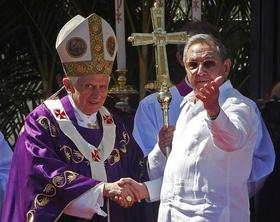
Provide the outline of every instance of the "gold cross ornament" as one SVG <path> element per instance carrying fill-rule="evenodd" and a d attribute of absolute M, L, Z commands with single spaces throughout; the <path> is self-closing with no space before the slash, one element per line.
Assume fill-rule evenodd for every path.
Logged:
<path fill-rule="evenodd" d="M 159 6 L 158 2 L 155 2 L 154 7 L 151 8 L 151 12 L 153 29 L 153 33 L 132 33 L 128 40 L 134 46 L 154 44 L 155 48 L 156 74 L 156 85 L 157 83 L 156 89 L 160 88 L 159 84 L 163 84 L 164 82 L 169 86 L 171 85 L 170 80 L 167 57 L 166 48 L 166 44 L 185 44 L 189 37 L 186 32 L 182 32 L 166 33 L 165 29 L 164 8 Z"/>

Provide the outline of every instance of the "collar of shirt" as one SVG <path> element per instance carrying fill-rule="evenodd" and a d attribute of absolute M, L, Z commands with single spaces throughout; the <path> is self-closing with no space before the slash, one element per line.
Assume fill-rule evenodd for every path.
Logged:
<path fill-rule="evenodd" d="M 74 113 L 77 120 L 78 125 L 87 128 L 97 128 L 97 112 L 90 115 L 87 115 L 85 114 L 81 111 L 78 108 L 75 104 L 71 96 L 72 95 L 68 95 L 69 100 L 74 110 Z"/>

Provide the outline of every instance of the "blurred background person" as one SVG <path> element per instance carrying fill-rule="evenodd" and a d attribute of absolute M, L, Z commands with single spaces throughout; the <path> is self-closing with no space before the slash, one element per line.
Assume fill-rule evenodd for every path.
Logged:
<path fill-rule="evenodd" d="M 3 203 L 6 191 L 7 182 L 8 180 L 9 171 L 12 159 L 12 155 L 13 153 L 9 145 L 5 139 L 1 131 L 0 133 L 0 218 L 1 218 Z"/>

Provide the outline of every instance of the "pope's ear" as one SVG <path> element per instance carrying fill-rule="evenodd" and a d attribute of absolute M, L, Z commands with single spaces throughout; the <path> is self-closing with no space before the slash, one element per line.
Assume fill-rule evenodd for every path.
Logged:
<path fill-rule="evenodd" d="M 63 78 L 63 80 L 62 81 L 65 88 L 68 92 L 74 93 L 74 88 L 69 78 Z"/>

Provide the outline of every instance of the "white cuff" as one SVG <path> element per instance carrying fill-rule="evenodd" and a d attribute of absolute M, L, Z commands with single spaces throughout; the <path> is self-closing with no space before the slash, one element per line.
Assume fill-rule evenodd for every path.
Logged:
<path fill-rule="evenodd" d="M 160 149 L 157 142 L 154 148 L 150 153 L 148 156 L 148 171 L 150 180 L 152 180 L 163 176 L 164 171 L 167 158 L 166 160 L 166 158 L 162 151 Z"/>
<path fill-rule="evenodd" d="M 149 199 L 146 199 L 147 202 L 151 202 L 158 201 L 160 198 L 160 194 L 162 183 L 162 181 L 163 177 L 162 177 L 149 181 L 143 183 L 146 185 L 146 186 L 148 190 L 149 194 Z"/>
<path fill-rule="evenodd" d="M 74 200 L 64 209 L 63 213 L 67 214 L 68 215 L 87 219 L 91 219 L 94 215 L 96 213 L 99 215 L 106 217 L 107 215 L 101 208 L 104 204 L 103 191 L 104 183 L 101 183 L 84 193 Z"/>

